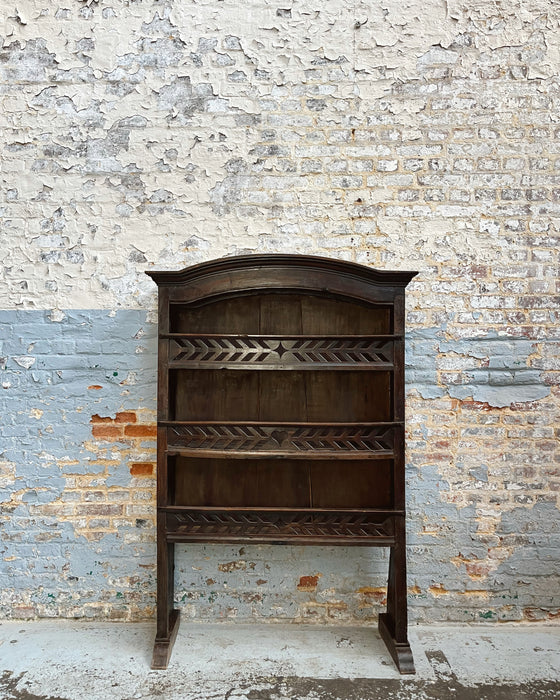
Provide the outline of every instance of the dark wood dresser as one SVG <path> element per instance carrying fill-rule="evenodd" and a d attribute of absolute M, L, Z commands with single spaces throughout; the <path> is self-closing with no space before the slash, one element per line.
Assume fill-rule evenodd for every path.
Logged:
<path fill-rule="evenodd" d="M 415 672 L 407 634 L 404 447 L 404 289 L 416 273 L 381 271 L 339 260 L 297 255 L 250 255 L 216 260 L 177 271 L 147 272 L 159 288 L 157 586 L 157 629 L 152 668 L 166 668 L 179 622 L 179 612 L 173 606 L 174 543 L 200 542 L 390 546 L 387 611 L 379 616 L 379 630 L 401 673 Z"/>

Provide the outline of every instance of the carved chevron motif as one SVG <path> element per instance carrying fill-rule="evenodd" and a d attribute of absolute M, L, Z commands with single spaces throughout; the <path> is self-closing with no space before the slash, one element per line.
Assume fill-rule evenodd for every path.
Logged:
<path fill-rule="evenodd" d="M 229 537 L 244 536 L 333 537 L 361 537 L 365 538 L 380 537 L 388 538 L 393 535 L 392 522 L 389 518 L 383 522 L 368 513 L 350 513 L 342 511 L 327 513 L 278 512 L 270 511 L 266 512 L 202 511 L 192 511 L 185 513 L 173 513 L 168 515 L 168 521 L 174 533 L 193 537 L 202 536 L 225 535 Z"/>
<path fill-rule="evenodd" d="M 266 365 L 310 363 L 319 364 L 331 363 L 344 364 L 366 364 L 391 365 L 393 361 L 393 341 L 368 337 L 336 338 L 329 337 L 313 338 L 303 338 L 243 336 L 191 336 L 170 339 L 170 362 L 175 365 L 183 363 L 249 363 Z"/>
<path fill-rule="evenodd" d="M 169 448 L 183 447 L 193 450 L 199 449 L 229 451 L 295 452 L 322 451 L 329 452 L 347 451 L 356 452 L 389 451 L 393 450 L 394 430 L 389 426 L 299 426 L 277 425 L 221 424 L 183 424 L 169 428 Z"/>

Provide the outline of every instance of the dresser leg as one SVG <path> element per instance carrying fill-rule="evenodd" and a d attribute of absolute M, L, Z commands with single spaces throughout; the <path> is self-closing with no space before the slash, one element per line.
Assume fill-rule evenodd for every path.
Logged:
<path fill-rule="evenodd" d="M 415 670 L 412 652 L 408 641 L 404 642 L 397 642 L 393 631 L 391 628 L 391 623 L 386 613 L 379 614 L 378 629 L 397 667 L 398 671 L 402 674 L 414 674 Z"/>
<path fill-rule="evenodd" d="M 169 635 L 165 638 L 156 637 L 154 645 L 151 667 L 154 670 L 163 670 L 167 668 L 179 627 L 180 619 L 180 611 L 173 609 L 168 618 L 168 623 Z"/>
<path fill-rule="evenodd" d="M 379 631 L 398 669 L 401 674 L 414 674 L 415 670 L 412 653 L 407 635 L 407 594 L 405 525 L 404 518 L 395 518 L 395 533 L 396 543 L 391 549 L 390 555 L 387 600 L 387 612 L 379 615 Z"/>
<path fill-rule="evenodd" d="M 166 541 L 164 533 L 158 533 L 157 548 L 157 629 L 152 661 L 152 669 L 166 669 L 178 630 L 180 616 L 179 611 L 173 608 L 174 592 L 174 544 Z"/>

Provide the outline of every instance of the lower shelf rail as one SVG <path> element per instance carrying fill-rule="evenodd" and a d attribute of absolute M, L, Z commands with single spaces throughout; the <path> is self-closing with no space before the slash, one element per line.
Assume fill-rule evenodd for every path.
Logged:
<path fill-rule="evenodd" d="M 172 541 L 192 542 L 200 540 L 230 542 L 289 542 L 312 543 L 393 545 L 395 540 L 393 517 L 397 512 L 372 511 L 289 509 L 194 509 L 186 508 L 180 509 L 166 508 L 167 540 Z"/>

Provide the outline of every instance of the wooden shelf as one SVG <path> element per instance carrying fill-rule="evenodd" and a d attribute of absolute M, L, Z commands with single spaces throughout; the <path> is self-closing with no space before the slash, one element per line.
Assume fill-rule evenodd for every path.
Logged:
<path fill-rule="evenodd" d="M 286 340 L 360 340 L 398 340 L 404 337 L 402 334 L 378 334 L 358 335 L 354 334 L 334 335 L 301 334 L 295 335 L 248 334 L 234 333 L 230 334 L 208 333 L 203 334 L 197 333 L 162 333 L 157 335 L 161 339 L 190 339 L 194 338 L 223 339 L 223 338 L 244 340 L 245 339 Z"/>
<path fill-rule="evenodd" d="M 406 513 L 402 510 L 381 508 L 318 508 L 314 507 L 304 508 L 278 507 L 261 506 L 255 507 L 243 507 L 193 506 L 167 505 L 169 506 L 159 506 L 158 511 L 169 513 L 204 512 L 237 512 L 241 513 L 248 512 L 252 513 L 254 512 L 318 514 L 331 514 L 335 513 L 342 514 L 365 514 L 382 518 L 386 518 L 393 515 L 403 515 Z"/>
<path fill-rule="evenodd" d="M 349 460 L 363 460 L 372 461 L 390 459 L 394 457 L 393 451 L 357 452 L 318 450 L 306 453 L 285 450 L 267 451 L 217 450 L 218 449 L 208 450 L 171 447 L 167 452 L 167 456 L 174 456 L 179 455 L 200 458 L 254 459 L 266 457 L 267 459 L 278 460 L 286 458 L 304 460 L 336 459 Z"/>

